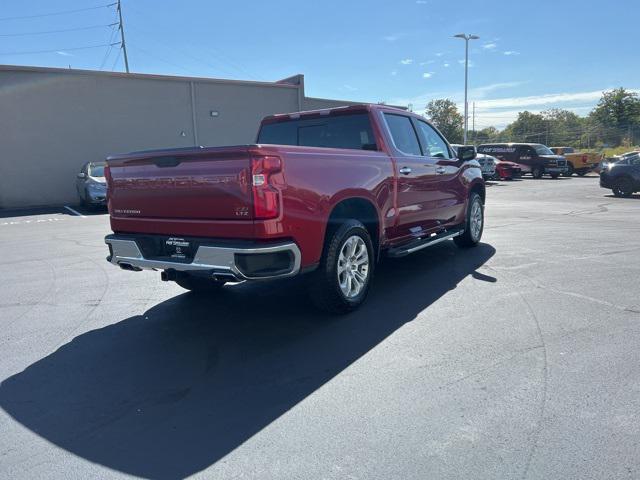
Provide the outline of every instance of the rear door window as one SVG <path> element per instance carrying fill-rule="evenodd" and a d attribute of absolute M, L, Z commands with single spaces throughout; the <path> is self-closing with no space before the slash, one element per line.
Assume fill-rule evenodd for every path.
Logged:
<path fill-rule="evenodd" d="M 365 150 L 378 150 L 368 113 L 328 116 L 323 118 L 293 119 L 263 124 L 258 135 L 257 142 L 263 144 L 292 145 Z"/>
<path fill-rule="evenodd" d="M 404 153 L 410 155 L 421 156 L 422 154 L 416 133 L 411 121 L 410 118 L 402 115 L 391 114 L 385 113 L 384 115 L 395 146 L 399 150 Z"/>

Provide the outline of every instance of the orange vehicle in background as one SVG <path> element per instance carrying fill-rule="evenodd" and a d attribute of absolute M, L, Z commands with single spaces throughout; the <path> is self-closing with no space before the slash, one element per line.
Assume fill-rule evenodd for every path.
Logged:
<path fill-rule="evenodd" d="M 575 173 L 580 176 L 583 176 L 596 168 L 602 159 L 602 155 L 596 153 L 586 152 L 578 152 L 572 147 L 550 147 L 554 154 L 564 156 L 567 161 L 567 172 L 562 175 L 569 177 Z"/>

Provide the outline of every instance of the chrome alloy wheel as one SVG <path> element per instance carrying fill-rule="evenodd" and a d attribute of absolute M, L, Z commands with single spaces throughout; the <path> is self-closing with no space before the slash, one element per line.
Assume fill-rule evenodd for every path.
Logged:
<path fill-rule="evenodd" d="M 471 211 L 470 220 L 470 230 L 471 236 L 474 242 L 479 241 L 482 230 L 483 224 L 483 212 L 481 202 L 478 198 L 473 203 Z"/>
<path fill-rule="evenodd" d="M 347 298 L 354 298 L 363 290 L 368 280 L 369 274 L 369 257 L 367 247 L 363 239 L 359 236 L 353 235 L 345 241 L 340 251 L 337 266 L 337 270 L 338 282 L 343 295 Z"/>

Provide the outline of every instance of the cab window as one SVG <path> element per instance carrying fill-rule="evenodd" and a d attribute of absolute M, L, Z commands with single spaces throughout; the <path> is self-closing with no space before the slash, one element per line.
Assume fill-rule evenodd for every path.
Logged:
<path fill-rule="evenodd" d="M 422 154 L 418 140 L 410 118 L 402 115 L 391 114 L 385 113 L 384 115 L 394 143 L 397 149 L 406 154 L 418 156 L 422 155 Z"/>
<path fill-rule="evenodd" d="M 431 157 L 448 159 L 452 158 L 451 153 L 444 139 L 426 122 L 420 120 L 416 120 L 418 136 L 419 136 L 425 154 Z"/>

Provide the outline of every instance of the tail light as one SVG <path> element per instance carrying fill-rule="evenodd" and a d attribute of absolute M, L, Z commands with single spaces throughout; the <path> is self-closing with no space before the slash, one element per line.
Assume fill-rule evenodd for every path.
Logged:
<path fill-rule="evenodd" d="M 280 212 L 280 191 L 278 187 L 283 184 L 282 169 L 282 162 L 280 158 L 276 156 L 257 156 L 252 158 L 251 170 L 252 176 L 252 190 L 253 196 L 254 218 L 259 219 L 268 219 L 277 217 Z"/>
<path fill-rule="evenodd" d="M 586 155 L 582 155 L 582 159 L 583 163 L 588 163 L 588 156 Z"/>

